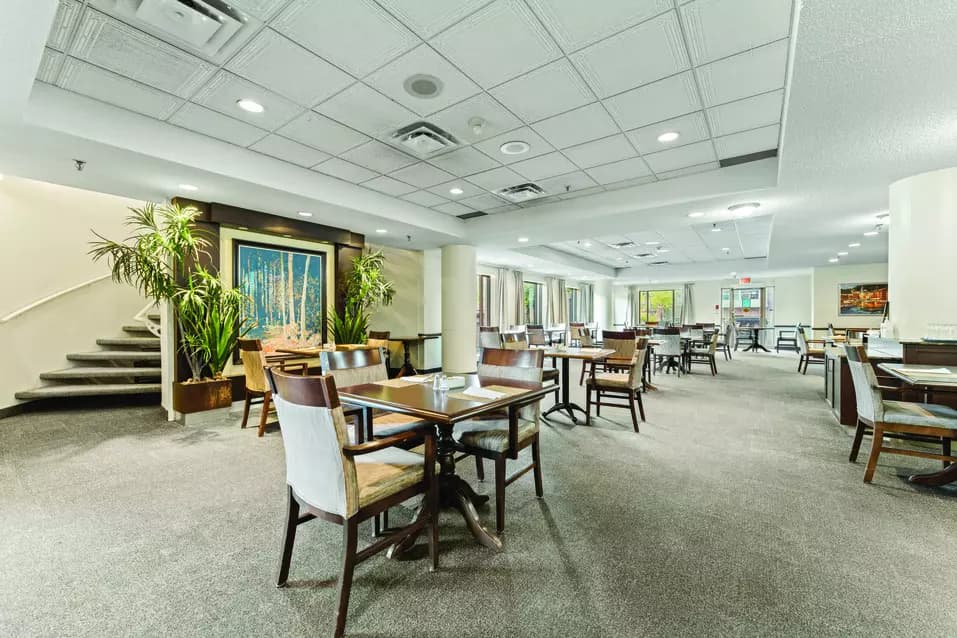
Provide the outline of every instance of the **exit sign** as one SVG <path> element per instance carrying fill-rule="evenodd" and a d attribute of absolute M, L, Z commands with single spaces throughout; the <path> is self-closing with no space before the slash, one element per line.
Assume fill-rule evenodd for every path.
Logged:
<path fill-rule="evenodd" d="M 751 282 L 751 278 L 749 277 L 744 277 L 739 279 L 739 284 L 750 284 Z"/>

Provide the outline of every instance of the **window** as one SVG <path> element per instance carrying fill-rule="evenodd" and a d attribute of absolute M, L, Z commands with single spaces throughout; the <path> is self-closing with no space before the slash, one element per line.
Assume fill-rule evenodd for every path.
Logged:
<path fill-rule="evenodd" d="M 640 323 L 655 322 L 659 323 L 666 322 L 674 324 L 675 318 L 675 290 L 651 290 L 649 291 L 641 291 L 639 298 L 639 317 Z"/>
<path fill-rule="evenodd" d="M 580 290 L 577 288 L 567 288 L 568 308 L 568 312 L 567 314 L 569 322 L 580 322 L 579 314 Z"/>
<path fill-rule="evenodd" d="M 489 326 L 491 319 L 491 277 L 488 275 L 478 275 L 477 306 L 477 320 L 479 326 Z"/>
<path fill-rule="evenodd" d="M 526 324 L 542 324 L 542 308 L 543 286 L 541 283 L 529 282 L 524 282 L 524 320 Z"/>

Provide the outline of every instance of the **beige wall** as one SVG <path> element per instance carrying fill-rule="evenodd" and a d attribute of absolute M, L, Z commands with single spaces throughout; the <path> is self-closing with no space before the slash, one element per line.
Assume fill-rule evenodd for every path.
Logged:
<path fill-rule="evenodd" d="M 4 273 L 0 309 L 1 318 L 33 302 L 108 273 L 106 262 L 93 263 L 88 254 L 91 228 L 109 238 L 122 238 L 128 234 L 122 223 L 128 206 L 138 206 L 141 202 L 93 192 L 7 176 L 0 183 L 0 272 Z M 38 376 L 41 372 L 67 367 L 67 352 L 96 350 L 95 339 L 102 337 L 120 336 L 122 324 L 128 324 L 146 302 L 129 286 L 114 284 L 108 279 L 67 294 L 0 325 L 0 345 L 5 356 L 0 368 L 0 409 L 18 403 L 13 397 L 15 392 L 40 385 Z"/>
<path fill-rule="evenodd" d="M 888 267 L 886 263 L 868 264 L 815 268 L 813 272 L 813 326 L 824 327 L 831 323 L 836 327 L 851 327 L 878 328 L 882 319 L 880 315 L 867 317 L 839 315 L 839 285 L 845 283 L 886 283 L 888 279 Z"/>
<path fill-rule="evenodd" d="M 414 336 L 424 330 L 424 295 L 423 272 L 424 256 L 422 251 L 400 249 L 391 247 L 369 244 L 368 250 L 381 250 L 385 258 L 384 274 L 387 279 L 393 282 L 395 289 L 394 301 L 390 306 L 378 308 L 370 322 L 370 330 L 390 331 L 392 336 Z M 403 361 L 403 344 L 393 342 L 390 347 L 392 367 L 398 367 Z M 427 367 L 421 347 L 417 346 L 412 349 L 412 363 L 417 367 Z"/>

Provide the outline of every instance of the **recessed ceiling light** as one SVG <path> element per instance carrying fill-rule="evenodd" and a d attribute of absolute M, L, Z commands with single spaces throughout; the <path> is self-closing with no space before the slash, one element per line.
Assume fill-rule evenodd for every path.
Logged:
<path fill-rule="evenodd" d="M 670 252 L 670 249 L 662 247 L 661 247 L 656 250 L 660 253 L 665 253 Z"/>
<path fill-rule="evenodd" d="M 527 243 L 529 240 L 529 238 L 527 237 L 518 237 L 517 240 L 520 243 Z"/>
<path fill-rule="evenodd" d="M 847 256 L 849 253 L 846 251 L 841 251 L 836 254 L 840 257 L 841 256 Z"/>
<path fill-rule="evenodd" d="M 376 229 L 375 232 L 379 234 L 386 234 L 388 231 L 385 229 Z"/>
<path fill-rule="evenodd" d="M 724 247 L 720 249 L 724 252 L 729 252 L 730 250 L 730 248 L 728 247 Z"/>
<path fill-rule="evenodd" d="M 716 223 L 715 225 L 714 223 L 713 226 L 711 230 L 711 232 L 721 232 L 722 230 L 721 228 L 717 227 Z"/>
<path fill-rule="evenodd" d="M 703 217 L 705 213 L 703 212 L 693 212 L 688 214 L 688 217 L 693 218 L 698 218 Z"/>
<path fill-rule="evenodd" d="M 192 192 L 198 190 L 198 187 L 194 185 L 188 184 L 179 184 L 179 189 Z"/>
<path fill-rule="evenodd" d="M 733 205 L 728 207 L 729 212 L 746 215 L 756 210 L 760 207 L 760 203 L 756 202 L 747 202 Z"/>
<path fill-rule="evenodd" d="M 586 247 L 587 248 L 592 246 L 592 244 L 593 243 L 585 241 L 587 242 L 584 242 L 584 247 Z"/>
<path fill-rule="evenodd" d="M 304 217 L 312 217 L 313 213 L 306 211 L 298 211 L 298 215 Z"/>
<path fill-rule="evenodd" d="M 458 187 L 453 187 L 448 191 L 453 195 L 460 195 L 464 192 L 462 188 Z"/>
<path fill-rule="evenodd" d="M 646 240 L 645 245 L 651 246 L 658 245 L 661 243 L 658 241 L 647 241 Z"/>
<path fill-rule="evenodd" d="M 678 132 L 671 131 L 660 134 L 657 138 L 658 142 L 666 143 L 674 141 L 680 137 L 680 135 Z"/>
<path fill-rule="evenodd" d="M 417 98 L 430 99 L 437 97 L 442 92 L 443 84 L 441 80 L 434 76 L 426 74 L 415 74 L 404 80 L 404 87 L 407 93 Z"/>
<path fill-rule="evenodd" d="M 624 261 L 624 258 L 622 257 L 617 257 L 617 261 Z"/>
<path fill-rule="evenodd" d="M 500 150 L 503 154 L 510 155 L 517 155 L 529 152 L 530 146 L 527 142 L 516 140 L 506 142 L 500 146 Z"/>
<path fill-rule="evenodd" d="M 862 245 L 858 242 L 852 242 L 854 243 L 849 243 L 848 246 L 850 248 L 854 248 L 859 247 Z"/>
<path fill-rule="evenodd" d="M 836 258 L 830 258 L 828 261 L 831 263 L 837 263 L 840 261 L 839 258 L 835 257 Z"/>
<path fill-rule="evenodd" d="M 251 99 L 244 98 L 237 101 L 237 106 L 242 109 L 248 112 L 258 114 L 264 112 L 264 107 L 259 103 Z"/>
<path fill-rule="evenodd" d="M 876 231 L 869 231 L 864 233 L 865 238 L 866 237 L 870 237 L 875 236 L 879 234 L 878 231 L 874 230 Z"/>

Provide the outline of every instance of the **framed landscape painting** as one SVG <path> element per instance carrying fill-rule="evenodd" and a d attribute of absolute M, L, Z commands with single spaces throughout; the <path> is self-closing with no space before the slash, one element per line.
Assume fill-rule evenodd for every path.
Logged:
<path fill-rule="evenodd" d="M 855 283 L 840 284 L 839 301 L 839 314 L 849 316 L 881 316 L 888 299 L 888 283 L 869 283 L 865 284 Z"/>
<path fill-rule="evenodd" d="M 266 353 L 274 352 L 279 348 L 288 348 L 321 345 L 324 340 L 326 322 L 325 287 L 325 255 L 321 253 L 263 244 L 236 241 L 234 245 L 234 283 L 248 298 L 243 312 L 253 326 L 246 338 L 261 339 Z"/>

